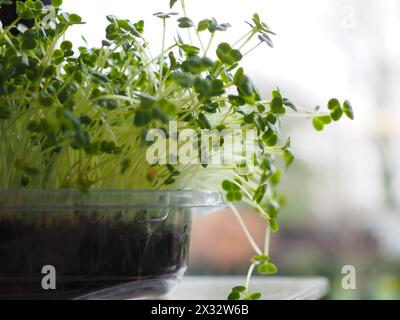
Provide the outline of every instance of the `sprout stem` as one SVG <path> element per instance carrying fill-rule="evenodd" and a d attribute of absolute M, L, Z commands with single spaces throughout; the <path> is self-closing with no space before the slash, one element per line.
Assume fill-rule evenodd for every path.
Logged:
<path fill-rule="evenodd" d="M 254 262 L 249 268 L 246 279 L 246 285 L 245 283 L 246 290 L 247 295 L 249 291 L 249 289 L 251 277 L 255 267 L 255 266 Z"/>
<path fill-rule="evenodd" d="M 229 203 L 229 207 L 230 207 L 232 211 L 235 215 L 239 222 L 245 234 L 254 250 L 257 254 L 261 255 L 262 253 L 261 249 L 259 248 L 249 231 L 239 212 L 238 211 L 232 203 Z"/>

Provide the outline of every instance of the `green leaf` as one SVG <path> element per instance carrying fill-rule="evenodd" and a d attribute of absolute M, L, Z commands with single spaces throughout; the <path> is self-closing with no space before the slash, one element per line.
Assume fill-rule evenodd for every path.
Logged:
<path fill-rule="evenodd" d="M 24 38 L 22 42 L 22 48 L 26 50 L 31 50 L 36 48 L 38 43 L 37 42 L 34 38 Z"/>
<path fill-rule="evenodd" d="M 276 34 L 271 31 L 266 23 L 262 22 L 258 14 L 256 13 L 254 14 L 253 15 L 252 20 L 255 25 L 257 29 L 257 31 L 260 31 L 272 34 Z M 254 28 L 253 25 L 252 27 Z"/>
<path fill-rule="evenodd" d="M 72 50 L 73 46 L 72 42 L 68 41 L 63 41 L 60 46 L 61 50 L 66 51 Z"/>
<path fill-rule="evenodd" d="M 272 40 L 266 32 L 261 32 L 258 36 L 259 40 L 266 43 L 269 47 L 273 48 L 274 46 Z"/>
<path fill-rule="evenodd" d="M 266 210 L 271 219 L 275 219 L 277 217 L 280 207 L 279 203 L 278 202 L 274 200 L 270 200 L 266 208 Z"/>
<path fill-rule="evenodd" d="M 270 258 L 268 255 L 264 255 L 264 254 L 262 255 L 257 255 L 253 256 L 252 261 L 255 262 L 268 262 Z"/>
<path fill-rule="evenodd" d="M 198 23 L 197 30 L 199 32 L 205 31 L 207 28 L 210 33 L 213 33 L 217 31 L 226 31 L 226 29 L 232 26 L 228 23 L 218 24 L 215 18 L 210 19 L 206 19 L 202 20 Z"/>
<path fill-rule="evenodd" d="M 319 118 L 321 117 L 314 117 L 312 122 L 314 127 L 317 131 L 322 131 L 324 128 L 325 123 Z"/>
<path fill-rule="evenodd" d="M 256 203 L 260 203 L 262 200 L 267 190 L 267 185 L 265 184 L 259 186 L 254 194 L 253 199 Z"/>
<path fill-rule="evenodd" d="M 241 201 L 242 199 L 242 192 L 240 191 L 235 191 L 234 194 L 234 201 Z"/>
<path fill-rule="evenodd" d="M 22 48 L 26 50 L 31 50 L 36 48 L 38 43 L 37 42 L 38 34 L 36 31 L 29 29 L 23 33 L 22 46 Z"/>
<path fill-rule="evenodd" d="M 230 45 L 225 42 L 220 44 L 219 45 L 216 52 L 216 53 L 221 62 L 227 65 L 232 65 L 238 62 L 242 59 L 242 55 L 239 50 L 235 49 L 232 49 Z"/>
<path fill-rule="evenodd" d="M 277 232 L 279 231 L 279 225 L 276 220 L 272 219 L 268 221 L 270 222 L 269 223 L 272 231 L 276 233 Z"/>
<path fill-rule="evenodd" d="M 206 19 L 204 20 L 203 20 L 199 22 L 197 27 L 197 31 L 200 32 L 204 31 L 209 28 L 210 20 Z"/>
<path fill-rule="evenodd" d="M 136 113 L 134 120 L 134 124 L 139 127 L 141 126 L 145 126 L 150 122 L 152 118 L 151 113 L 146 110 L 138 110 Z"/>
<path fill-rule="evenodd" d="M 23 37 L 24 38 L 30 38 L 34 39 L 38 37 L 39 33 L 35 31 L 30 29 L 28 29 L 24 32 Z"/>
<path fill-rule="evenodd" d="M 254 293 L 250 295 L 249 298 L 251 300 L 259 300 L 262 296 L 262 294 L 260 293 Z"/>
<path fill-rule="evenodd" d="M 217 26 L 218 24 L 215 18 L 211 18 L 209 21 L 208 31 L 211 33 L 213 33 L 217 31 Z"/>
<path fill-rule="evenodd" d="M 278 169 L 270 176 L 270 180 L 273 185 L 276 185 L 280 183 L 282 175 L 282 171 Z"/>
<path fill-rule="evenodd" d="M 157 102 L 157 103 L 163 112 L 169 116 L 171 116 L 175 114 L 177 109 L 177 106 L 169 101 L 165 99 L 162 99 Z"/>
<path fill-rule="evenodd" d="M 319 116 L 318 119 L 325 124 L 330 124 L 331 122 L 331 117 L 329 116 Z"/>
<path fill-rule="evenodd" d="M 247 81 L 247 78 L 244 73 L 244 70 L 241 66 L 240 69 L 239 67 L 235 73 L 234 78 L 233 77 L 234 84 L 239 86 L 243 84 L 243 83 Z"/>
<path fill-rule="evenodd" d="M 245 105 L 246 102 L 242 97 L 234 95 L 228 95 L 229 102 L 234 105 L 237 106 L 241 106 Z"/>
<path fill-rule="evenodd" d="M 180 47 L 186 54 L 191 55 L 189 54 L 193 54 L 197 55 L 200 51 L 201 50 L 197 47 L 190 45 L 186 44 L 182 44 L 181 46 L 180 44 Z"/>
<path fill-rule="evenodd" d="M 266 263 L 259 265 L 257 268 L 258 273 L 263 274 L 272 274 L 277 272 L 277 268 L 275 264 L 271 263 Z"/>
<path fill-rule="evenodd" d="M 178 0 L 170 0 L 170 4 L 168 5 L 170 5 L 170 9 L 172 9 L 174 5 L 175 5 Z"/>
<path fill-rule="evenodd" d="M 351 101 L 346 100 L 343 104 L 343 110 L 347 117 L 351 119 L 352 120 L 354 120 L 354 115 L 352 106 L 350 102 Z"/>
<path fill-rule="evenodd" d="M 51 97 L 43 95 L 42 93 L 39 98 L 39 101 L 42 106 L 47 107 L 51 107 L 54 102 L 54 101 Z"/>
<path fill-rule="evenodd" d="M 222 188 L 226 191 L 230 191 L 234 188 L 232 186 L 232 182 L 231 182 L 228 180 L 224 180 L 222 184 Z"/>
<path fill-rule="evenodd" d="M 195 91 L 202 97 L 210 97 L 217 96 L 221 95 L 224 91 L 224 86 L 222 81 L 218 79 L 215 79 L 208 77 L 206 79 L 198 78 L 195 79 L 194 86 Z"/>
<path fill-rule="evenodd" d="M 202 113 L 200 113 L 198 117 L 198 123 L 201 129 L 211 129 L 211 125 L 206 115 Z"/>
<path fill-rule="evenodd" d="M 188 56 L 187 60 L 184 61 L 181 65 L 181 69 L 186 72 L 188 72 L 195 75 L 199 75 L 201 73 L 205 71 L 212 66 L 212 62 L 209 58 L 205 57 L 201 57 L 193 54 Z"/>
<path fill-rule="evenodd" d="M 153 14 L 155 16 L 161 19 L 164 19 L 171 18 L 169 17 L 179 14 L 175 12 L 170 12 L 166 13 L 162 12 L 157 12 Z"/>
<path fill-rule="evenodd" d="M 171 76 L 171 80 L 172 79 L 177 82 L 177 83 L 184 88 L 188 88 L 192 86 L 194 82 L 194 77 L 189 73 L 185 73 L 177 71 L 178 72 L 174 72 Z"/>
<path fill-rule="evenodd" d="M 82 19 L 79 15 L 75 14 L 69 14 L 69 22 L 71 25 L 76 24 L 82 24 Z"/>
<path fill-rule="evenodd" d="M 290 148 L 286 148 L 283 153 L 283 159 L 285 163 L 285 166 L 288 167 L 293 163 L 294 158 L 294 154 Z"/>
<path fill-rule="evenodd" d="M 234 191 L 229 191 L 226 196 L 228 201 L 231 202 L 241 201 L 242 199 L 242 192 L 239 190 L 232 190 Z"/>
<path fill-rule="evenodd" d="M 216 30 L 219 31 L 225 31 L 232 26 L 231 25 L 230 23 L 221 23 L 223 24 L 219 24 L 216 26 Z"/>
<path fill-rule="evenodd" d="M 194 25 L 191 19 L 187 17 L 182 17 L 177 20 L 179 22 L 178 27 L 183 28 L 190 28 L 194 26 Z"/>
<path fill-rule="evenodd" d="M 230 293 L 227 299 L 230 300 L 239 300 L 241 296 L 242 295 L 238 292 L 233 291 L 233 292 Z"/>
<path fill-rule="evenodd" d="M 237 286 L 233 288 L 232 287 L 232 292 L 235 292 L 242 293 L 246 291 L 246 287 L 244 286 Z"/>
<path fill-rule="evenodd" d="M 61 0 L 52 0 L 52 6 L 56 8 L 59 8 L 62 4 L 63 1 Z"/>
<path fill-rule="evenodd" d="M 285 98 L 283 98 L 283 104 L 288 107 L 295 111 L 296 113 L 298 110 L 294 103 L 292 103 L 289 99 Z"/>
<path fill-rule="evenodd" d="M 16 3 L 17 11 L 18 16 L 24 20 L 30 20 L 34 18 L 34 15 L 32 9 L 30 8 L 25 4 L 21 1 L 17 1 Z"/>
<path fill-rule="evenodd" d="M 332 99 L 328 102 L 328 109 L 330 110 L 334 110 L 340 108 L 340 102 L 338 101 L 339 100 L 334 98 Z"/>
<path fill-rule="evenodd" d="M 283 114 L 285 113 L 284 102 L 282 97 L 279 91 L 277 90 L 275 90 L 272 92 L 273 98 L 270 105 L 271 112 L 274 114 Z"/>
<path fill-rule="evenodd" d="M 271 147 L 275 146 L 278 142 L 278 134 L 270 129 L 263 135 L 262 139 L 267 146 Z"/>
<path fill-rule="evenodd" d="M 328 103 L 328 108 L 331 112 L 331 116 L 332 120 L 337 121 L 340 119 L 343 113 L 343 110 L 341 109 L 340 102 L 336 99 L 331 99 Z"/>

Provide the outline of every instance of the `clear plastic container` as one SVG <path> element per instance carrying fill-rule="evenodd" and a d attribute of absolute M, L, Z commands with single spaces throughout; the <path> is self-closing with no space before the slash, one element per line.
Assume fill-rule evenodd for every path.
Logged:
<path fill-rule="evenodd" d="M 165 294 L 179 282 L 186 268 L 191 222 L 191 209 L 196 208 L 213 208 L 226 206 L 220 193 L 204 191 L 138 191 L 96 190 L 86 193 L 70 190 L 19 190 L 17 191 L 0 191 L 0 299 L 124 299 L 148 297 L 158 297 Z M 54 267 L 50 273 L 44 266 Z"/>

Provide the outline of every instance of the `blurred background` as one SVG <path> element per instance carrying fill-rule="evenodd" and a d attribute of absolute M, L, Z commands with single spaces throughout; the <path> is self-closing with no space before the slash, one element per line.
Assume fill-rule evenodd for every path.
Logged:
<path fill-rule="evenodd" d="M 329 277 L 332 285 L 329 299 L 400 299 L 400 142 L 400 28 L 400 2 L 396 0 L 210 0 L 195 1 L 188 1 L 188 15 L 196 21 L 214 16 L 219 22 L 230 22 L 233 27 L 228 33 L 220 33 L 216 42 L 233 41 L 249 29 L 244 20 L 249 20 L 254 12 L 258 13 L 278 35 L 274 40 L 275 48 L 261 47 L 243 60 L 246 70 L 267 98 L 276 86 L 296 104 L 311 108 L 317 105 L 325 106 L 331 97 L 351 100 L 355 111 L 355 122 L 345 121 L 329 126 L 321 134 L 314 131 L 310 121 L 290 120 L 284 129 L 286 134 L 292 137 L 293 148 L 296 153 L 296 161 L 284 178 L 281 190 L 286 196 L 287 203 L 280 216 L 281 231 L 272 238 L 272 259 L 279 265 L 279 275 L 319 275 Z M 244 274 L 253 253 L 233 215 L 226 210 L 213 214 L 195 217 L 189 265 L 189 274 Z M 151 15 L 158 11 L 169 11 L 168 0 L 137 1 L 133 0 L 114 0 L 110 2 L 64 0 L 64 10 L 82 15 L 87 24 L 68 36 L 76 41 L 81 41 L 80 34 L 84 35 L 89 44 L 100 45 L 106 24 L 105 15 L 110 14 L 134 20 L 145 19 L 147 36 L 156 52 L 161 44 L 161 23 Z M 262 220 L 248 208 L 242 207 L 243 216 L 258 240 L 262 241 L 264 229 Z M 357 290 L 344 290 L 341 286 L 343 265 L 353 265 L 357 272 Z M 176 31 L 173 26 L 170 31 L 171 38 Z"/>

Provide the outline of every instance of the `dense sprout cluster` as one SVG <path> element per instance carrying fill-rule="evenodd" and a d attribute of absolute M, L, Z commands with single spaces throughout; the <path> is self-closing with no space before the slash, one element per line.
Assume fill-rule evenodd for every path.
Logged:
<path fill-rule="evenodd" d="M 148 42 L 144 36 L 144 21 L 132 22 L 109 15 L 104 41 L 99 48 L 78 47 L 64 38 L 68 28 L 83 23 L 81 16 L 64 12 L 60 9 L 61 1 L 53 1 L 53 7 L 44 7 L 41 1 L 29 0 L 25 2 L 17 1 L 18 19 L 9 26 L 0 26 L 0 189 L 32 188 L 49 189 L 59 188 L 156 189 L 211 189 L 223 191 L 229 201 L 246 201 L 266 218 L 270 229 L 278 231 L 277 216 L 282 202 L 274 187 L 279 183 L 283 170 L 292 163 L 294 157 L 289 140 L 282 137 L 280 128 L 285 116 L 296 113 L 312 118 L 315 129 L 321 130 L 330 122 L 339 120 L 344 114 L 353 119 L 351 104 L 347 101 L 341 105 L 337 99 L 331 99 L 325 111 L 300 109 L 277 89 L 273 91 L 269 100 L 264 100 L 257 88 L 239 64 L 243 57 L 263 43 L 271 47 L 273 33 L 256 13 L 249 24 L 249 31 L 234 44 L 220 43 L 214 53 L 210 49 L 217 33 L 226 31 L 230 27 L 229 23 L 219 23 L 213 18 L 204 19 L 196 24 L 186 15 L 185 2 L 181 1 L 183 14 L 157 12 L 154 16 L 159 19 L 164 33 L 161 52 L 155 56 L 150 52 Z M 177 121 L 177 130 L 190 129 L 196 130 L 209 129 L 220 131 L 229 128 L 254 129 L 256 148 L 253 153 L 230 165 L 176 164 L 147 163 L 145 150 L 150 144 L 144 139 L 149 129 L 158 128 L 167 132 L 170 120 Z M 251 272 L 256 266 L 261 273 L 274 273 L 277 268 L 269 262 L 267 248 L 254 257 Z M 165 36 L 167 25 L 174 24 L 176 18 L 177 36 L 168 47 Z M 230 298 L 257 298 L 260 296 L 247 294 L 247 287 L 235 287 Z M 21 21 L 33 18 L 33 27 L 27 28 Z M 177 1 L 170 1 L 171 9 Z M 225 144 L 222 139 L 217 149 Z"/>

